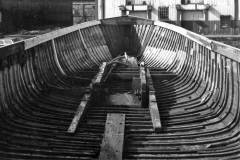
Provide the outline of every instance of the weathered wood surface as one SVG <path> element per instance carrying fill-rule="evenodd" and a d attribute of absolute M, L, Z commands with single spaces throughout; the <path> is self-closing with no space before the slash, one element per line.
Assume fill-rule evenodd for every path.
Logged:
<path fill-rule="evenodd" d="M 212 50 L 213 51 L 222 55 L 238 62 L 240 62 L 240 49 L 224 44 L 220 42 L 214 41 L 213 40 L 211 44 Z"/>
<path fill-rule="evenodd" d="M 83 116 L 86 111 L 87 105 L 88 105 L 92 95 L 92 89 L 93 91 L 96 87 L 96 85 L 99 85 L 102 81 L 103 75 L 105 71 L 106 63 L 105 61 L 99 68 L 99 71 L 92 81 L 89 86 L 89 90 L 87 87 L 86 92 L 82 98 L 82 99 L 73 119 L 68 129 L 68 133 L 75 133 L 75 132 L 77 128 L 79 123 Z M 90 88 L 90 93 L 89 91 Z"/>
<path fill-rule="evenodd" d="M 144 63 L 141 63 L 140 66 L 140 73 L 141 91 L 140 90 L 141 94 L 141 106 L 143 107 L 147 107 L 147 99 L 148 101 L 147 93 L 148 95 L 147 90 L 147 84 L 146 77 L 146 73 L 144 65 Z"/>
<path fill-rule="evenodd" d="M 102 142 L 101 149 L 100 153 L 99 160 L 122 160 L 123 153 L 124 139 L 125 121 L 125 114 L 114 114 L 112 113 L 107 115 L 107 120 L 106 120 L 104 137 Z"/>
<path fill-rule="evenodd" d="M 162 124 L 161 123 L 160 115 L 157 102 L 156 98 L 155 91 L 152 80 L 151 75 L 149 69 L 147 69 L 147 79 L 149 90 L 149 108 L 151 116 L 153 127 L 154 131 L 157 132 L 161 131 Z"/>
<path fill-rule="evenodd" d="M 24 56 L 10 56 L 1 61 L 2 65 L 0 71 L 1 123 L 0 142 L 0 158 L 5 159 L 13 158 L 20 159 L 97 159 L 104 130 L 104 126 L 107 113 L 123 113 L 127 114 L 126 123 L 125 150 L 124 159 L 189 159 L 239 159 L 240 155 L 239 139 L 240 127 L 239 93 L 240 89 L 240 66 L 238 62 L 209 49 L 184 35 L 166 28 L 155 26 L 149 42 L 142 55 L 138 60 L 143 61 L 149 66 L 155 90 L 155 97 L 151 98 L 154 102 L 157 97 L 160 112 L 163 135 L 153 133 L 152 120 L 148 108 L 142 108 L 138 106 L 128 106 L 124 105 L 118 106 L 98 103 L 88 110 L 87 121 L 81 121 L 81 128 L 77 129 L 78 133 L 74 135 L 61 133 L 68 129 L 80 101 L 80 96 L 86 93 L 80 87 L 73 91 L 68 89 L 76 86 L 81 87 L 86 86 L 97 71 L 95 67 L 103 62 L 101 56 L 106 53 L 97 47 L 102 43 L 91 42 L 99 32 L 92 33 L 98 26 L 94 26 L 80 31 L 82 31 L 87 47 L 98 46 L 94 48 L 94 58 L 96 64 L 92 61 L 83 49 L 83 45 L 77 32 L 55 39 L 58 54 L 60 63 L 67 75 L 74 75 L 88 79 L 79 81 L 72 77 L 67 77 L 62 75 L 56 65 L 50 41 L 26 51 Z M 131 81 L 111 78 L 109 85 L 114 93 L 131 92 Z M 161 75 L 162 71 L 168 73 L 175 73 L 178 77 L 167 80 L 161 80 L 160 76 L 154 76 L 154 72 Z M 143 25 L 137 27 L 137 33 L 131 40 L 137 40 L 148 28 Z M 110 37 L 114 40 L 120 27 L 115 25 Z M 221 49 L 226 55 L 229 50 Z M 123 53 L 117 52 L 113 54 L 119 55 Z M 71 83 L 76 80 L 80 83 Z M 138 67 L 135 72 L 140 72 Z M 138 46 L 133 43 L 132 47 Z"/>
<path fill-rule="evenodd" d="M 61 29 L 48 33 L 41 35 L 35 37 L 30 39 L 25 40 L 25 49 L 28 49 L 43 43 L 48 41 L 62 36 L 73 32 L 78 30 L 81 29 L 97 25 L 101 24 L 100 23 L 100 21 L 98 21 L 94 20 L 96 21 L 91 21 L 83 23 L 76 25 Z"/>
<path fill-rule="evenodd" d="M 91 95 L 90 93 L 86 93 L 82 98 L 80 105 L 78 107 L 74 117 L 69 127 L 67 132 L 70 133 L 75 133 L 76 130 L 78 126 L 79 122 L 83 116 L 86 110 L 87 105 L 90 99 Z"/>
<path fill-rule="evenodd" d="M 100 84 L 102 81 L 104 77 L 104 76 L 106 73 L 107 68 L 105 67 L 107 67 L 107 63 L 105 62 L 104 61 L 100 67 L 99 66 L 99 71 L 96 77 L 93 82 L 94 85 Z"/>

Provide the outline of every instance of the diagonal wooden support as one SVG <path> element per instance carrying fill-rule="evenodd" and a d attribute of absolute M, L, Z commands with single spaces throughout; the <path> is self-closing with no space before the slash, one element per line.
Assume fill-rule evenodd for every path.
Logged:
<path fill-rule="evenodd" d="M 157 103 L 155 93 L 155 91 L 152 80 L 149 69 L 147 69 L 147 75 L 146 75 L 148 83 L 149 91 L 149 108 L 151 116 L 153 127 L 153 128 L 155 132 L 159 132 L 160 131 L 162 126 L 161 123 L 160 116 Z"/>
<path fill-rule="evenodd" d="M 104 62 L 99 68 L 99 72 L 97 74 L 93 79 L 91 83 L 88 88 L 85 92 L 86 92 L 83 96 L 81 101 L 76 112 L 75 113 L 74 118 L 73 118 L 71 123 L 67 131 L 69 133 L 75 133 L 76 130 L 78 126 L 79 122 L 82 118 L 84 114 L 86 111 L 87 106 L 92 96 L 92 92 L 96 86 L 98 86 L 102 81 L 103 75 L 105 71 L 106 66 L 106 62 Z"/>
<path fill-rule="evenodd" d="M 148 96 L 147 89 L 146 74 L 145 69 L 143 61 L 140 65 L 140 74 L 141 86 L 140 90 L 141 96 L 141 106 L 143 107 L 147 107 L 148 103 L 147 104 L 148 100 L 147 94 Z"/>
<path fill-rule="evenodd" d="M 78 107 L 78 108 L 72 121 L 70 126 L 69 127 L 67 132 L 70 133 L 75 133 L 76 130 L 79 122 L 83 115 L 86 110 L 87 105 L 90 99 L 91 95 L 92 94 L 88 93 L 86 95 L 85 93 L 80 104 Z"/>
<path fill-rule="evenodd" d="M 125 114 L 108 114 L 105 126 L 105 131 L 102 143 L 101 148 L 99 159 L 100 160 L 122 160 L 123 153 L 124 139 L 125 121 Z"/>

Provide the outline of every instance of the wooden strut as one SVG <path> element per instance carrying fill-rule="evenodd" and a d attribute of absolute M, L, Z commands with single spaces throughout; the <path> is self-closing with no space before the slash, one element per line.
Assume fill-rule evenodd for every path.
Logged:
<path fill-rule="evenodd" d="M 102 82 L 103 77 L 106 70 L 106 62 L 102 62 L 104 63 L 99 67 L 99 71 L 96 76 L 95 76 L 90 84 L 87 88 L 85 92 L 86 92 L 83 96 L 81 101 L 75 113 L 74 118 L 73 118 L 71 123 L 67 131 L 69 133 L 75 133 L 76 130 L 78 126 L 79 122 L 82 118 L 85 112 L 90 100 L 91 100 L 92 95 L 92 91 Z"/>
<path fill-rule="evenodd" d="M 123 153 L 124 139 L 125 121 L 125 114 L 114 114 L 112 113 L 107 115 L 107 120 L 106 120 L 104 137 L 102 143 L 100 153 L 99 160 L 122 160 Z"/>
<path fill-rule="evenodd" d="M 152 80 L 149 69 L 147 69 L 147 76 L 146 74 L 149 90 L 149 101 L 148 103 L 152 121 L 154 131 L 157 132 L 161 131 L 161 127 L 162 127 L 160 118 L 160 114 L 158 109 L 158 105 L 156 100 L 155 91 Z"/>
<path fill-rule="evenodd" d="M 148 104 L 147 103 L 148 99 L 147 94 L 146 74 L 145 69 L 143 61 L 140 65 L 140 79 L 141 83 L 140 81 L 141 85 L 139 86 L 141 86 L 140 90 L 141 96 L 141 106 L 143 107 L 147 107 Z"/>

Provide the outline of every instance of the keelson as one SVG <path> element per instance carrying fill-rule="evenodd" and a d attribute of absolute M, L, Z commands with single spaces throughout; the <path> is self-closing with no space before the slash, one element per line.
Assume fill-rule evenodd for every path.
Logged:
<path fill-rule="evenodd" d="M 239 99 L 240 87 L 240 50 L 208 39 L 201 35 L 196 34 L 177 26 L 162 22 L 157 22 L 129 16 L 98 20 L 65 28 L 17 43 L 0 49 L 0 159 L 123 159 L 200 159 L 204 160 L 215 159 L 240 159 L 240 103 Z M 68 129 L 75 134 L 68 134 Z M 74 125 L 70 128 L 72 121 Z"/>

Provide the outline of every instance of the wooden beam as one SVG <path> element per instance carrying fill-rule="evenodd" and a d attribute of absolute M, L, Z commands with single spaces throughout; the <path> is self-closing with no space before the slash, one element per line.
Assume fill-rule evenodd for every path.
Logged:
<path fill-rule="evenodd" d="M 149 89 L 149 108 L 151 116 L 153 127 L 154 131 L 157 132 L 161 131 L 161 127 L 162 127 L 161 123 L 160 116 L 157 103 L 155 93 L 155 91 L 152 80 L 149 69 L 147 69 L 147 78 Z"/>
<path fill-rule="evenodd" d="M 28 49 L 38 45 L 44 43 L 48 41 L 62 36 L 76 31 L 80 29 L 81 29 L 97 25 L 98 25 L 102 22 L 98 21 L 94 20 L 94 21 L 85 22 L 80 24 L 68 27 L 54 31 L 41 35 L 37 36 L 33 38 L 28 39 L 24 41 L 25 43 L 25 49 Z"/>
<path fill-rule="evenodd" d="M 141 92 L 140 90 L 141 94 L 141 106 L 143 107 L 147 107 L 147 103 L 148 99 L 147 94 L 149 93 L 147 93 L 146 74 L 145 69 L 143 61 L 140 65 L 140 71 L 141 87 Z"/>
<path fill-rule="evenodd" d="M 125 121 L 125 114 L 108 114 L 105 126 L 105 131 L 104 136 L 101 147 L 100 153 L 99 160 L 122 160 L 123 153 L 124 139 Z"/>
<path fill-rule="evenodd" d="M 84 112 L 85 114 L 86 108 L 86 107 L 90 99 L 91 95 L 90 93 L 86 93 L 86 95 L 85 93 L 80 104 L 78 107 L 78 108 L 72 121 L 69 127 L 67 132 L 70 133 L 75 133 L 76 130 L 78 126 L 79 122 L 83 116 Z"/>
<path fill-rule="evenodd" d="M 107 64 L 106 62 L 103 62 L 101 66 L 99 67 L 99 71 L 96 77 L 93 82 L 95 84 L 100 84 L 101 83 L 104 76 L 104 73 L 105 75 L 107 68 L 106 70 Z"/>
<path fill-rule="evenodd" d="M 123 79 L 132 79 L 132 77 L 134 77 L 138 76 L 138 73 L 137 73 L 133 71 L 132 73 L 130 72 L 116 72 L 111 74 L 111 76 L 115 77 L 119 77 Z M 161 79 L 168 79 L 176 77 L 177 75 L 173 73 L 166 73 L 162 72 L 164 73 L 154 73 L 150 75 L 155 76 L 161 76 Z"/>
<path fill-rule="evenodd" d="M 82 98 L 74 117 L 69 127 L 67 132 L 70 133 L 75 133 L 76 130 L 78 126 L 79 122 L 82 118 L 84 114 L 86 111 L 87 106 L 92 96 L 92 89 L 93 91 L 96 85 L 97 84 L 101 83 L 104 71 L 105 71 L 106 63 L 105 61 L 99 68 L 99 71 L 90 84 L 88 88 L 87 88 L 85 92 L 86 92 Z"/>

